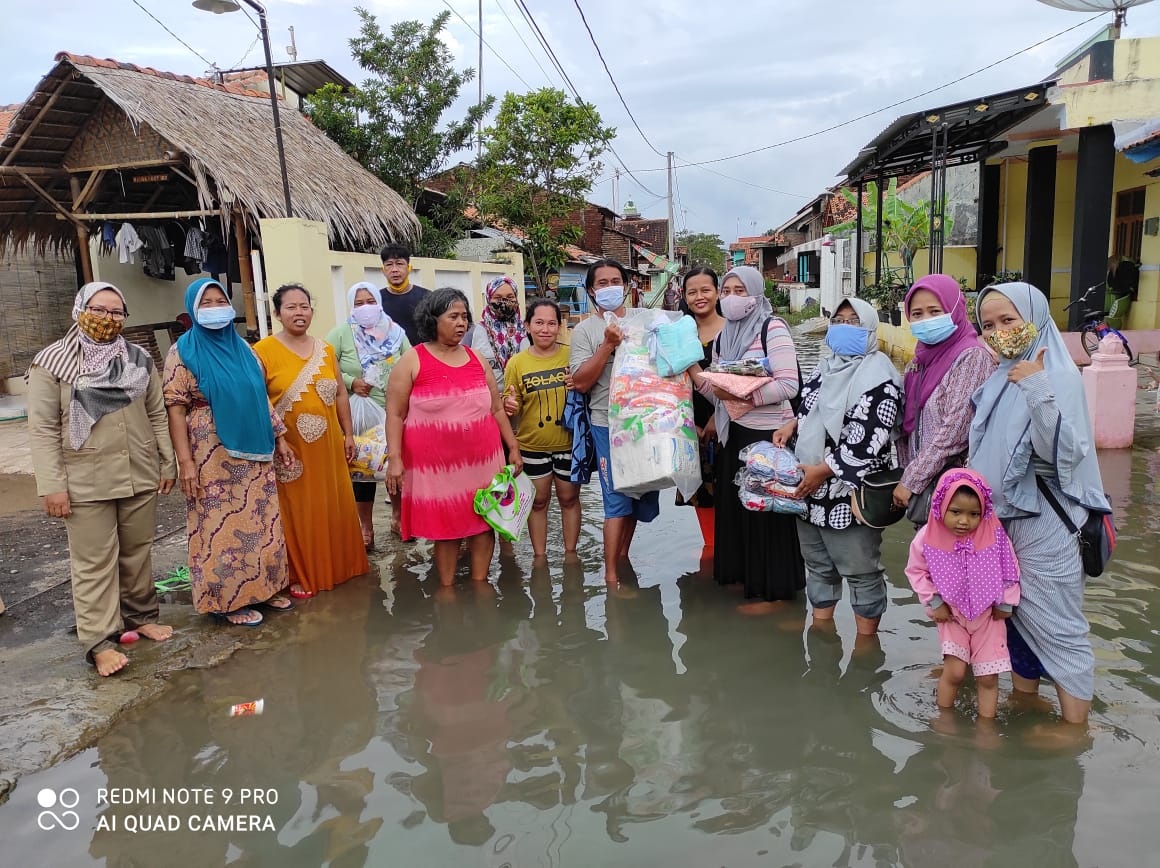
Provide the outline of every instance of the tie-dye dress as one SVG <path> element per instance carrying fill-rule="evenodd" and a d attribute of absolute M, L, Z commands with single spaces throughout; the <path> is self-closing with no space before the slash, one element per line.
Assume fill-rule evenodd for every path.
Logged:
<path fill-rule="evenodd" d="M 401 511 L 402 538 L 420 537 L 432 540 L 460 539 L 488 531 L 488 525 L 473 510 L 475 492 L 489 483 L 505 462 L 499 427 L 492 413 L 492 396 L 482 364 L 476 354 L 467 348 L 468 362 L 456 368 L 439 360 L 422 343 L 416 347 L 420 367 L 414 380 L 403 432 L 403 460 L 404 472 Z"/>

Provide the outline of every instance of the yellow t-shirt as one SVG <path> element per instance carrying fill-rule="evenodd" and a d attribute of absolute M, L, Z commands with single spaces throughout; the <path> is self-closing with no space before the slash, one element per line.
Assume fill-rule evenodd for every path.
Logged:
<path fill-rule="evenodd" d="M 505 387 L 515 392 L 520 405 L 515 434 L 521 449 L 534 452 L 566 452 L 571 450 L 571 432 L 560 424 L 566 400 L 565 380 L 569 364 L 569 346 L 559 344 L 550 358 L 538 358 L 532 355 L 530 349 L 523 350 L 510 359 L 505 370 Z"/>

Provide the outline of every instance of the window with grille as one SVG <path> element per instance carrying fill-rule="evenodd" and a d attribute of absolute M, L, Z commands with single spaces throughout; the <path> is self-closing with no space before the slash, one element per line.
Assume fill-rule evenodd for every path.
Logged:
<path fill-rule="evenodd" d="M 1116 197 L 1114 228 L 1113 253 L 1136 262 L 1140 261 L 1142 244 L 1145 204 L 1145 187 L 1119 192 Z"/>

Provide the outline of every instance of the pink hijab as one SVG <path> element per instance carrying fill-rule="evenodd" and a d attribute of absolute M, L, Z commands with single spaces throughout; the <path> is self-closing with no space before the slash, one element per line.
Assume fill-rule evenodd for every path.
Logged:
<path fill-rule="evenodd" d="M 905 436 L 911 434 L 917 426 L 921 410 L 961 354 L 972 347 L 979 346 L 974 326 L 968 321 L 965 299 L 957 281 L 946 274 L 933 274 L 916 281 L 905 297 L 904 308 L 908 314 L 911 298 L 918 290 L 927 290 L 937 297 L 944 311 L 950 314 L 957 330 L 941 343 L 934 345 L 918 343 L 915 352 L 915 363 L 905 376 L 904 388 L 905 402 L 902 430 Z"/>
<path fill-rule="evenodd" d="M 992 606 L 1002 601 L 1005 589 L 1019 581 L 1019 567 L 1011 544 L 993 508 L 991 490 L 981 475 L 972 470 L 962 468 L 948 471 L 940 478 L 931 502 L 930 519 L 924 529 L 923 551 L 933 583 L 945 602 L 956 609 L 968 620 L 973 620 Z M 982 520 L 973 533 L 966 537 L 958 537 L 943 524 L 945 508 L 955 492 L 966 487 L 978 497 L 983 508 Z"/>

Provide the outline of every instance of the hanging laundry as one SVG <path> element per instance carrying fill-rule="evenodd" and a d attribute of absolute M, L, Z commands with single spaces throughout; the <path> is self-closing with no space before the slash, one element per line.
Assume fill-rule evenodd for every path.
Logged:
<path fill-rule="evenodd" d="M 203 267 L 204 271 L 216 277 L 226 272 L 229 267 L 228 252 L 225 244 L 219 235 L 208 232 L 205 239 L 205 257 L 203 261 Z"/>
<path fill-rule="evenodd" d="M 144 271 L 147 276 L 157 279 L 175 281 L 173 249 L 164 230 L 155 226 L 142 226 L 138 232 L 144 244 L 143 256 L 144 262 Z"/>
<path fill-rule="evenodd" d="M 202 272 L 202 263 L 206 257 L 206 234 L 196 226 L 190 226 L 186 234 L 186 239 L 184 251 L 184 268 L 187 274 L 197 274 Z"/>
<path fill-rule="evenodd" d="M 116 229 L 113 223 L 109 221 L 101 222 L 99 235 L 100 239 L 99 255 L 106 256 L 111 255 L 116 247 Z"/>
<path fill-rule="evenodd" d="M 142 248 L 143 242 L 131 224 L 126 221 L 115 235 L 115 244 L 120 263 L 135 264 L 136 260 L 136 252 Z"/>

